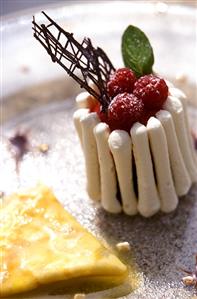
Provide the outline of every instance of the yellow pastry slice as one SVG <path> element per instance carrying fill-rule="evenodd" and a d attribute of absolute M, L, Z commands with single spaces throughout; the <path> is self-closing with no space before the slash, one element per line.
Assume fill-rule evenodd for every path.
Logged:
<path fill-rule="evenodd" d="M 106 248 L 91 234 L 80 225 L 61 205 L 50 190 L 44 186 L 40 185 L 35 188 L 23 193 L 14 194 L 2 201 L 1 206 L 1 216 L 0 221 L 1 225 L 0 236 L 1 267 L 0 278 L 0 297 L 4 297 L 23 292 L 27 292 L 34 289 L 45 286 L 47 290 L 55 283 L 60 283 L 61 287 L 65 285 L 70 286 L 71 289 L 81 284 L 104 284 L 106 280 L 106 285 L 117 285 L 123 282 L 127 276 L 127 267 L 114 255 Z"/>

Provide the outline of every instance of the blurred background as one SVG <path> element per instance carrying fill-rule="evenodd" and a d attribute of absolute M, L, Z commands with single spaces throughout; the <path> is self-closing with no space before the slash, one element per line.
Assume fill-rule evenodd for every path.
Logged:
<path fill-rule="evenodd" d="M 16 12 L 25 9 L 33 8 L 33 7 L 45 5 L 50 4 L 57 4 L 68 3 L 68 2 L 72 3 L 77 2 L 82 2 L 79 0 L 0 0 L 1 6 L 0 12 L 2 16 L 7 14 Z M 165 0 L 167 1 L 163 1 L 163 2 L 171 4 L 179 4 L 196 6 L 197 5 L 197 1 L 195 0 Z M 138 2 L 157 2 L 155 1 L 151 1 L 147 0 L 143 1 L 144 0 L 138 0 Z M 89 2 L 93 3 L 95 1 L 93 0 L 89 0 Z M 104 0 L 100 0 L 100 2 L 104 2 Z M 132 0 L 128 0 L 128 2 L 132 2 Z"/>
<path fill-rule="evenodd" d="M 68 1 L 63 0 L 58 1 L 52 0 L 0 0 L 1 6 L 1 15 L 5 15 L 7 14 L 16 12 L 21 10 L 30 8 L 43 5 L 49 4 L 51 3 L 66 2 Z"/>
<path fill-rule="evenodd" d="M 128 24 L 134 24 L 143 30 L 148 35 L 154 50 L 155 58 L 154 71 L 183 89 L 191 103 L 197 105 L 196 97 L 197 91 L 196 87 L 197 69 L 197 16 L 196 11 L 197 0 L 166 0 L 162 1 L 158 0 L 147 1 L 143 0 L 114 1 L 94 0 L 0 0 L 0 11 L 1 17 L 0 30 L 1 48 L 0 63 L 1 67 L 0 78 L 1 83 L 0 98 L 3 102 L 5 112 L 0 116 L 4 123 L 8 120 L 25 111 L 34 105 L 41 105 L 56 100 L 60 101 L 78 92 L 78 85 L 66 76 L 65 71 L 56 64 L 52 63 L 45 51 L 33 37 L 32 26 L 32 16 L 34 15 L 38 24 L 46 23 L 46 19 L 41 13 L 42 9 L 63 28 L 75 34 L 76 38 L 80 41 L 86 36 L 90 37 L 94 45 L 102 47 L 113 62 L 115 67 L 121 67 L 123 64 L 121 52 L 121 36 Z"/>

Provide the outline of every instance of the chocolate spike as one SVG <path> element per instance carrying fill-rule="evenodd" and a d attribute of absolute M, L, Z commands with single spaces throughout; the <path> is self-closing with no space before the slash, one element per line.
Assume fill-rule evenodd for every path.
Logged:
<path fill-rule="evenodd" d="M 56 23 L 44 12 L 42 12 L 48 20 L 50 24 L 46 25 L 42 24 L 40 25 L 37 24 L 34 17 L 32 22 L 33 24 L 34 37 L 37 39 L 46 50 L 51 57 L 53 62 L 57 62 L 60 66 L 66 70 L 67 74 L 80 84 L 80 86 L 84 88 L 101 103 L 103 110 L 107 109 L 110 102 L 110 99 L 107 92 L 106 83 L 110 75 L 115 69 L 107 56 L 104 51 L 100 48 L 94 48 L 89 38 L 84 38 L 81 44 L 73 37 L 73 33 L 69 33 L 63 29 Z M 99 92 L 96 91 L 88 85 L 88 78 L 98 87 Z M 58 31 L 57 39 L 52 32 L 55 28 Z M 65 40 L 65 44 L 60 43 L 60 38 Z"/>

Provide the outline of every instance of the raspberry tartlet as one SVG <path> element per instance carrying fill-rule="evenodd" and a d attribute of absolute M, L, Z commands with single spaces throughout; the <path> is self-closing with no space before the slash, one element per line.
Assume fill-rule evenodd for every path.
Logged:
<path fill-rule="evenodd" d="M 169 213 L 176 209 L 180 196 L 187 194 L 193 182 L 197 182 L 197 168 L 196 155 L 190 133 L 187 112 L 187 100 L 183 92 L 153 72 L 152 67 L 154 63 L 153 50 L 147 37 L 139 28 L 131 25 L 123 33 L 121 46 L 123 59 L 125 67 L 115 69 L 105 52 L 100 48 L 95 48 L 90 39 L 86 38 L 80 43 L 74 39 L 73 34 L 65 31 L 53 21 L 54 25 L 59 32 L 56 38 L 48 26 L 43 25 L 39 26 L 33 21 L 35 34 L 35 38 L 45 47 L 53 62 L 57 63 L 86 91 L 79 94 L 76 99 L 78 108 L 73 115 L 74 122 L 81 144 L 85 159 L 87 182 L 87 192 L 92 199 L 99 201 L 105 210 L 112 213 L 118 213 L 122 211 L 130 216 L 138 213 L 145 217 L 149 217 L 160 211 Z M 53 22 L 50 18 L 45 14 L 49 21 Z"/>

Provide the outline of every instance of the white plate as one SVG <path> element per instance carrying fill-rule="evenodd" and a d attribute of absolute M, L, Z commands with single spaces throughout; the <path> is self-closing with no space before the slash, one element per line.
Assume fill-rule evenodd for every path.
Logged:
<path fill-rule="evenodd" d="M 0 189 L 8 193 L 15 190 L 19 186 L 28 186 L 33 184 L 39 179 L 52 186 L 61 202 L 82 224 L 99 237 L 106 239 L 113 245 L 120 241 L 129 241 L 133 249 L 130 261 L 135 263 L 139 266 L 140 287 L 126 298 L 169 298 L 183 299 L 195 294 L 194 289 L 185 288 L 181 282 L 182 273 L 178 270 L 178 266 L 189 268 L 194 265 L 194 255 L 196 251 L 197 217 L 197 188 L 194 186 L 187 197 L 180 199 L 180 204 L 177 210 L 169 215 L 160 214 L 149 219 L 144 219 L 138 216 L 130 217 L 123 215 L 109 215 L 95 205 L 88 197 L 85 190 L 85 177 L 83 156 L 72 123 L 72 114 L 74 110 L 74 96 L 79 89 L 75 83 L 70 80 L 59 66 L 52 63 L 45 51 L 32 36 L 31 23 L 33 13 L 39 23 L 44 21 L 43 16 L 36 10 L 5 18 L 1 27 L 1 31 L 3 43 L 3 78 L 2 99 L 3 125 L 1 130 L 3 137 L 1 147 L 1 160 Z M 155 71 L 169 78 L 175 77 L 179 73 L 184 73 L 188 79 L 182 87 L 189 92 L 191 102 L 195 105 L 195 97 L 194 81 L 196 77 L 195 26 L 195 16 L 196 10 L 179 6 L 160 6 L 161 13 L 157 10 L 159 6 L 154 3 L 118 1 L 100 2 L 87 1 L 82 3 L 78 1 L 67 5 L 42 7 L 51 17 L 67 30 L 75 33 L 78 38 L 86 36 L 91 37 L 94 44 L 103 48 L 116 66 L 123 66 L 120 51 L 121 33 L 130 24 L 138 25 L 149 36 L 155 52 Z M 14 131 L 22 128 L 29 129 L 34 150 L 26 155 L 21 164 L 20 176 L 18 178 L 14 170 L 14 163 L 6 146 L 6 137 Z M 35 151 L 35 146 L 46 141 L 50 146 L 50 151 L 46 157 Z M 190 114 L 192 125 L 196 127 L 196 109 L 191 105 Z"/>

